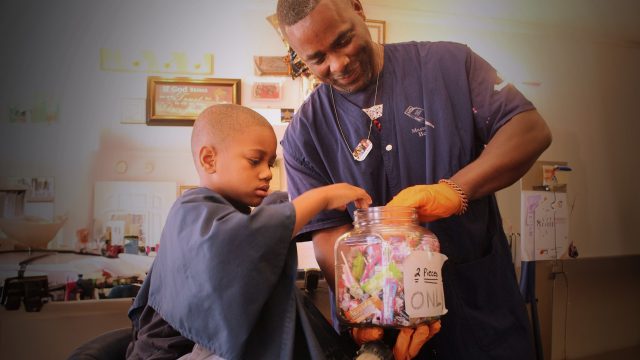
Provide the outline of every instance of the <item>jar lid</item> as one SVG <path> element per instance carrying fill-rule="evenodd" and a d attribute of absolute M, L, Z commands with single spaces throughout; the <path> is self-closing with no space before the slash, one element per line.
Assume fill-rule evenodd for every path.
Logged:
<path fill-rule="evenodd" d="M 358 209 L 354 211 L 354 226 L 363 225 L 383 223 L 386 221 L 392 220 L 395 222 L 400 222 L 417 223 L 418 218 L 416 209 L 408 206 L 380 206 L 376 207 L 371 207 L 364 209 Z"/>

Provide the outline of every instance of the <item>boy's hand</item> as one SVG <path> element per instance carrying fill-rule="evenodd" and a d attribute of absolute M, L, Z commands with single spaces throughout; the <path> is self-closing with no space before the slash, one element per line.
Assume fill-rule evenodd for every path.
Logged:
<path fill-rule="evenodd" d="M 322 190 L 325 194 L 327 202 L 324 210 L 345 210 L 347 204 L 353 201 L 357 208 L 367 208 L 372 203 L 372 199 L 366 191 L 358 187 L 345 183 L 332 184 L 334 185 L 325 186 Z"/>
<path fill-rule="evenodd" d="M 303 227 L 307 223 L 320 212 L 324 210 L 345 210 L 347 204 L 354 201 L 357 208 L 367 208 L 372 202 L 371 197 L 361 188 L 344 183 L 340 183 L 316 188 L 307 191 L 291 201 L 295 209 L 296 216 L 292 234 L 295 236 Z"/>

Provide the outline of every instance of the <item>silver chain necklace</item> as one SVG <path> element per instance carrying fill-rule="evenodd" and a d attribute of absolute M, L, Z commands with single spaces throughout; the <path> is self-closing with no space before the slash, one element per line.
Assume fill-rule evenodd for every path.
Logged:
<path fill-rule="evenodd" d="M 333 92 L 332 90 L 333 86 L 329 85 L 332 104 L 336 122 L 343 140 L 347 148 L 351 153 L 353 157 L 356 161 L 363 161 L 367 156 L 372 149 L 373 144 L 370 140 L 371 131 L 373 122 L 373 119 L 371 119 L 367 137 L 365 140 L 365 138 L 361 139 L 357 146 L 352 150 L 347 141 L 340 123 L 335 104 Z M 376 106 L 378 83 L 381 70 L 379 71 L 376 78 L 376 85 L 374 95 L 374 99 L 373 106 Z"/>

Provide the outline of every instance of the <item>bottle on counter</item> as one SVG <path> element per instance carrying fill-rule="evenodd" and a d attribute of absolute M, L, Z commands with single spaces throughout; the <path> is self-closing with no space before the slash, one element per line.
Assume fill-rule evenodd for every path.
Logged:
<path fill-rule="evenodd" d="M 139 239 L 137 235 L 126 235 L 128 236 L 124 236 L 124 252 L 128 254 L 133 254 L 137 255 L 139 252 Z"/>

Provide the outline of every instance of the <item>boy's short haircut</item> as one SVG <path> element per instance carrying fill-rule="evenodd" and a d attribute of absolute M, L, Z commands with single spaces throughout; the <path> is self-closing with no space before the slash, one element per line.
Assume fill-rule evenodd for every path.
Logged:
<path fill-rule="evenodd" d="M 209 107 L 202 111 L 194 123 L 192 132 L 191 141 L 192 152 L 195 159 L 202 145 L 217 146 L 221 146 L 227 140 L 241 133 L 249 128 L 258 126 L 268 128 L 274 131 L 271 125 L 262 115 L 251 109 L 240 105 L 230 104 L 217 104 Z"/>

